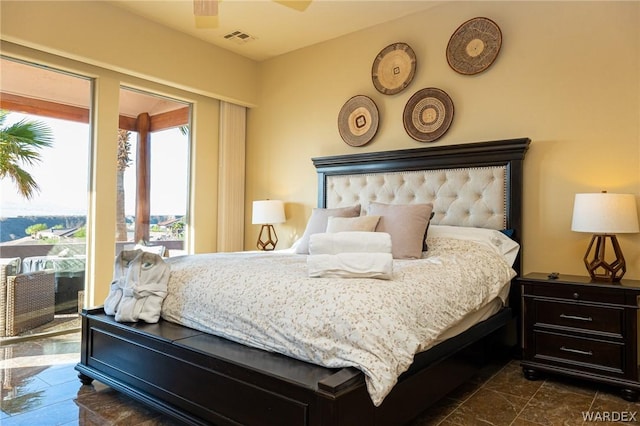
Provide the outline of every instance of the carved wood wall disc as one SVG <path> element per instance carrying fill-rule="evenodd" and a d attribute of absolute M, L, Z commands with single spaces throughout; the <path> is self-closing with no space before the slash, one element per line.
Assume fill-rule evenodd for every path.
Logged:
<path fill-rule="evenodd" d="M 343 140 L 350 146 L 361 146 L 371 141 L 377 132 L 379 121 L 378 109 L 373 100 L 366 96 L 362 95 L 358 95 L 351 98 L 344 104 L 339 113 L 338 118 L 338 130 Z"/>
<path fill-rule="evenodd" d="M 417 92 L 410 98 L 405 107 L 403 115 L 403 120 L 405 129 L 410 136 L 414 139 L 421 142 L 432 142 L 444 135 L 449 128 L 453 119 L 454 109 L 453 102 L 446 92 L 436 88 L 426 88 Z"/>
<path fill-rule="evenodd" d="M 464 23 L 454 32 L 449 41 L 446 52 L 447 60 L 451 68 L 462 74 L 471 75 L 479 73 L 487 69 L 496 59 L 501 47 L 502 41 L 502 37 L 501 30 L 495 22 L 487 18 L 482 17 L 478 17 L 469 20 Z"/>
<path fill-rule="evenodd" d="M 395 43 L 384 48 L 376 57 L 373 63 L 372 70 L 372 77 L 373 83 L 377 90 L 383 94 L 392 95 L 400 92 L 408 86 L 414 77 L 416 68 L 416 57 L 414 52 L 410 46 L 405 43 Z"/>

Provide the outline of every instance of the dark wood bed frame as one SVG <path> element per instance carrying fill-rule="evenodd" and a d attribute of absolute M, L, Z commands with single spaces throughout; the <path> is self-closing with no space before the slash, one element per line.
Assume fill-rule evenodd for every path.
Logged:
<path fill-rule="evenodd" d="M 403 424 L 412 419 L 430 405 L 470 378 L 480 368 L 475 350 L 480 342 L 514 323 L 520 303 L 518 286 L 511 285 L 510 305 L 488 319 L 416 356 L 410 369 L 403 374 L 394 388 L 378 408 L 373 405 L 367 392 L 363 374 L 355 368 L 330 369 L 246 346 L 162 320 L 156 324 L 123 324 L 104 314 L 101 308 L 83 310 L 81 360 L 76 369 L 83 384 L 89 384 L 95 379 L 186 424 L 203 425 L 291 425 L 334 426 Z M 502 165 L 507 166 L 507 227 L 514 230 L 514 238 L 519 241 L 521 235 L 522 215 L 523 160 L 530 139 L 523 138 L 509 140 L 327 157 L 312 159 L 318 174 L 318 206 L 325 206 L 326 176 L 390 171 L 439 169 Z M 513 267 L 520 271 L 520 258 Z"/>

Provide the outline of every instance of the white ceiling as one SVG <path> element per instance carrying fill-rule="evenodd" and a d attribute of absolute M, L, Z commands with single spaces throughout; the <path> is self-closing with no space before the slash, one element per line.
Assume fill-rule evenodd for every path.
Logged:
<path fill-rule="evenodd" d="M 263 0 L 223 0 L 219 2 L 217 19 L 210 19 L 205 23 L 209 28 L 198 28 L 194 14 L 192 0 L 110 0 L 111 3 L 143 17 L 257 61 L 265 60 L 297 49 L 342 36 L 346 34 L 393 20 L 433 7 L 442 2 L 433 0 L 301 0 L 285 1 Z M 225 39 L 224 36 L 235 31 L 240 31 L 250 36 L 249 41 L 241 42 L 237 39 Z M 308 5 L 303 11 L 296 10 Z"/>

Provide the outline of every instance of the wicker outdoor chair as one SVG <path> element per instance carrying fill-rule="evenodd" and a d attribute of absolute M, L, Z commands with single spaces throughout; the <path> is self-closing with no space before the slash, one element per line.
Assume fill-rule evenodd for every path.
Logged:
<path fill-rule="evenodd" d="M 54 294 L 55 284 L 55 272 L 51 270 L 32 272 L 13 275 L 8 275 L 5 266 L 0 264 L 0 336 L 15 336 L 23 332 L 37 327 L 53 320 L 54 316 L 55 298 Z"/>

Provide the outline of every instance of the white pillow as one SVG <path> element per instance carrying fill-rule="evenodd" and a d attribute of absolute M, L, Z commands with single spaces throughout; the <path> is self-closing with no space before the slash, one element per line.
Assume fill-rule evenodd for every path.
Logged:
<path fill-rule="evenodd" d="M 440 237 L 457 239 L 475 241 L 489 247 L 497 253 L 504 256 L 510 266 L 513 266 L 520 247 L 519 244 L 498 230 L 471 227 L 453 226 L 439 225 L 431 224 L 428 233 L 428 237 Z"/>

